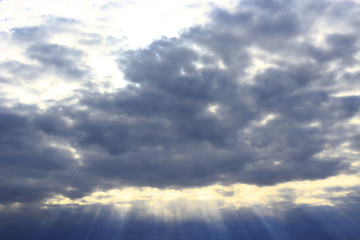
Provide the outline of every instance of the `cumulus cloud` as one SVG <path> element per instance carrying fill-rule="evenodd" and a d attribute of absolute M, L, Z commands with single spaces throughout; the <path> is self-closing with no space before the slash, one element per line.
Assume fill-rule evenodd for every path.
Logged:
<path fill-rule="evenodd" d="M 130 84 L 125 88 L 111 94 L 90 93 L 81 99 L 81 103 L 87 108 L 73 126 L 72 133 L 78 134 L 78 147 L 83 150 L 86 157 L 83 168 L 100 177 L 126 184 L 160 186 L 195 186 L 212 184 L 241 182 L 268 185 L 291 180 L 324 178 L 345 170 L 349 167 L 347 160 L 337 157 L 320 157 L 319 154 L 330 147 L 346 142 L 348 136 L 335 134 L 345 128 L 338 123 L 347 121 L 358 113 L 360 98 L 356 96 L 336 97 L 332 95 L 331 86 L 342 80 L 336 77 L 337 72 L 331 69 L 330 64 L 351 66 L 357 62 L 353 59 L 357 52 L 357 33 L 351 28 L 352 32 L 323 34 L 325 48 L 316 46 L 309 40 L 315 35 L 309 30 L 316 27 L 317 22 L 301 21 L 300 15 L 306 15 L 305 9 L 315 7 L 309 4 L 281 3 L 274 1 L 254 1 L 240 4 L 238 9 L 234 14 L 221 9 L 213 10 L 211 24 L 188 29 L 178 38 L 156 40 L 146 48 L 124 53 L 120 57 L 119 64 Z M 315 11 L 328 21 L 333 21 L 336 16 L 329 14 L 335 6 L 323 3 Z M 272 66 L 256 70 L 258 60 Z M 274 118 L 261 124 L 263 120 L 273 114 Z M 216 106 L 216 111 L 210 111 L 210 106 Z M 90 153 L 89 149 L 99 149 Z M 255 53 L 260 52 L 263 59 Z M 354 133 L 346 131 L 350 136 Z"/>
<path fill-rule="evenodd" d="M 334 155 L 326 153 L 345 144 L 351 139 L 359 139 L 358 125 L 348 123 L 359 115 L 360 100 L 359 93 L 342 95 L 342 92 L 352 90 L 359 75 L 359 36 L 356 23 L 359 19 L 359 6 L 342 3 L 298 1 L 241 1 L 234 11 L 216 8 L 211 12 L 209 23 L 184 30 L 178 37 L 158 39 L 146 47 L 135 50 L 115 49 L 119 69 L 123 72 L 127 85 L 114 91 L 100 91 L 92 85 L 96 80 L 85 60 L 87 56 L 85 48 L 53 43 L 53 36 L 79 22 L 70 19 L 52 18 L 44 25 L 13 28 L 9 38 L 24 47 L 23 60 L 10 60 L 1 62 L 0 84 L 9 86 L 55 75 L 59 81 L 80 83 L 71 95 L 61 100 L 54 100 L 45 110 L 30 104 L 4 104 L 0 110 L 1 186 L 1 205 L 16 202 L 36 202 L 57 194 L 72 198 L 79 198 L 99 188 L 104 190 L 124 186 L 175 188 L 242 183 L 261 185 L 272 185 L 288 181 L 320 179 L 352 171 L 354 160 L 346 155 Z M 102 45 L 107 38 L 94 33 L 78 33 L 76 42 L 87 47 Z M 360 148 L 357 143 L 351 143 L 349 152 Z"/>
<path fill-rule="evenodd" d="M 174 17 L 150 13 L 148 21 L 135 21 L 134 12 L 148 12 L 151 6 L 169 6 L 160 0 L 142 6 L 140 1 L 121 2 L 109 1 L 82 3 L 83 11 L 79 11 L 79 3 L 75 1 L 62 13 L 63 4 L 42 6 L 49 14 L 31 18 L 39 12 L 39 8 L 16 7 L 26 12 L 24 19 L 8 17 L 0 19 L 1 55 L 0 62 L 0 238 L 10 239 L 156 239 L 357 239 L 359 235 L 359 169 L 360 134 L 359 39 L 360 7 L 356 2 L 333 1 L 242 0 L 232 9 L 213 3 L 188 2 L 176 12 L 167 15 L 192 16 L 175 25 Z M 165 19 L 170 21 L 164 26 L 166 37 L 157 38 L 149 44 L 142 44 L 157 35 L 160 30 L 146 33 Z M 188 23 L 195 13 L 210 8 L 208 20 L 198 19 L 199 26 Z M 166 26 L 189 26 L 177 34 Z M 10 3 L 2 1 L 4 9 Z"/>

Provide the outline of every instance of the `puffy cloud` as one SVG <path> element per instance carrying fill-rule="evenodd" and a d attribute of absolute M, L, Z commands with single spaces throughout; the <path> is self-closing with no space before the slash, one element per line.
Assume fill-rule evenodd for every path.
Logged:
<path fill-rule="evenodd" d="M 8 41 L 13 41 L 23 47 L 20 58 L 15 57 L 1 61 L 0 85 L 9 89 L 34 83 L 33 91 L 37 94 L 42 83 L 56 91 L 58 82 L 69 84 L 71 90 L 62 98 L 51 98 L 45 106 L 15 102 L 12 95 L 3 90 L 3 103 L 0 109 L 0 174 L 1 207 L 15 210 L 21 205 L 40 207 L 44 201 L 59 196 L 68 203 L 76 202 L 97 192 L 129 187 L 150 187 L 158 189 L 207 187 L 215 184 L 231 186 L 240 183 L 267 186 L 296 181 L 322 179 L 343 174 L 356 174 L 358 168 L 357 155 L 360 124 L 356 120 L 359 113 L 360 99 L 355 84 L 359 76 L 358 5 L 324 1 L 316 3 L 308 1 L 260 1 L 241 1 L 234 11 L 216 8 L 211 12 L 209 23 L 185 29 L 178 37 L 157 39 L 145 47 L 134 50 L 118 49 L 119 45 L 112 46 L 113 37 L 106 33 L 73 31 L 83 23 L 75 20 L 53 17 L 42 25 L 17 27 L 3 34 Z M 106 81 L 106 73 L 99 76 L 86 59 L 98 48 L 110 55 L 116 53 L 117 63 L 127 83 L 123 88 L 102 88 L 100 81 Z M 224 186 L 211 194 L 237 198 L 239 193 Z M 295 210 L 288 219 L 308 219 L 302 210 Z M 297 196 L 298 203 L 314 204 L 312 197 Z M 288 193 L 276 192 L 284 198 L 289 197 L 284 205 L 296 202 Z M 347 199 L 358 202 L 358 196 L 345 193 Z M 256 218 L 266 230 L 266 219 Z M 235 232 L 233 236 L 243 236 L 244 232 Z M 329 233 L 319 232 L 319 236 L 324 237 Z M 316 195 L 316 204 L 323 199 Z M 228 236 L 222 231 L 219 236 Z"/>
<path fill-rule="evenodd" d="M 328 177 L 349 168 L 349 162 L 339 157 L 319 157 L 319 153 L 348 140 L 346 134 L 339 136 L 337 132 L 346 130 L 339 123 L 344 122 L 357 114 L 360 105 L 359 96 L 333 97 L 329 83 L 335 84 L 339 81 L 329 63 L 355 65 L 354 57 L 357 53 L 357 32 L 323 34 L 326 50 L 316 46 L 308 39 L 319 37 L 308 29 L 317 27 L 317 22 L 301 21 L 299 14 L 307 15 L 303 9 L 310 8 L 309 4 L 255 1 L 240 4 L 238 10 L 232 13 L 219 9 L 212 14 L 213 21 L 207 25 L 189 29 L 178 38 L 157 40 L 146 48 L 126 53 L 120 56 L 119 64 L 130 84 L 116 93 L 84 95 L 81 102 L 87 109 L 72 132 L 79 133 L 79 147 L 83 149 L 96 148 L 101 152 L 88 154 L 83 167 L 102 178 L 107 178 L 126 184 L 158 186 L 182 186 L 242 182 L 264 185 L 300 179 L 312 179 Z M 336 16 L 326 14 L 334 7 L 330 4 L 323 4 L 315 10 L 330 22 Z M 261 52 L 270 67 L 253 72 L 258 57 L 254 52 Z M 263 124 L 258 124 L 271 115 L 276 117 Z M 209 110 L 214 104 L 216 111 Z M 277 55 L 273 61 L 270 55 Z"/>

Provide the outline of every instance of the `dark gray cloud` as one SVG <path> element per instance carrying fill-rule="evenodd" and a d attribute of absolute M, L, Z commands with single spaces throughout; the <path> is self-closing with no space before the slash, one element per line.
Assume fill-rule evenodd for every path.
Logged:
<path fill-rule="evenodd" d="M 11 75 L 11 82 L 13 83 L 17 83 L 23 81 L 25 82 L 30 80 L 30 81 L 35 79 L 41 75 L 43 69 L 42 68 L 38 66 L 34 66 L 26 64 L 16 61 L 8 61 L 0 63 L 0 68 L 4 69 L 4 72 Z"/>
<path fill-rule="evenodd" d="M 50 138 L 46 136 L 38 129 L 34 123 L 32 118 L 25 117 L 18 114 L 1 109 L 0 118 L 0 151 L 1 192 L 0 203 L 15 202 L 33 202 L 51 196 L 52 193 L 60 191 L 66 187 L 61 184 L 60 176 L 69 171 L 76 165 L 73 160 L 70 153 L 67 151 L 60 150 L 52 145 Z M 42 126 L 45 130 L 50 123 L 48 122 Z"/>
<path fill-rule="evenodd" d="M 29 27 L 15 28 L 11 30 L 11 34 L 13 39 L 17 41 L 32 42 L 37 42 L 47 38 L 49 36 L 48 29 L 45 28 L 47 27 L 41 26 L 35 26 L 33 27 Z"/>
<path fill-rule="evenodd" d="M 77 48 L 51 43 L 55 39 L 64 34 L 75 36 L 83 34 L 78 29 L 82 23 L 78 20 L 50 16 L 44 18 L 42 25 L 21 27 L 10 29 L 9 33 L 2 33 L 5 41 L 16 46 L 21 46 L 23 54 L 31 61 L 25 62 L 14 57 L 7 57 L 5 62 L 0 62 L 0 69 L 8 75 L 6 83 L 17 85 L 36 81 L 41 78 L 46 78 L 50 75 L 54 75 L 58 78 L 60 77 L 62 81 L 76 81 L 89 82 L 86 78 L 91 75 L 91 68 L 84 63 L 85 53 Z M 88 37 L 83 39 L 84 43 L 89 44 L 95 41 L 102 42 L 96 34 L 84 34 Z"/>
<path fill-rule="evenodd" d="M 64 81 L 81 81 L 85 82 L 86 78 L 91 75 L 91 69 L 83 61 L 84 54 L 82 51 L 57 44 L 40 43 L 31 45 L 26 49 L 26 54 L 29 59 L 37 61 L 39 64 L 27 63 L 27 64 L 14 60 L 10 61 L 0 62 L 0 67 L 4 73 L 11 76 L 9 80 L 4 83 L 19 84 L 32 82 L 35 83 L 40 78 L 50 74 L 54 74 L 59 77 Z"/>
<path fill-rule="evenodd" d="M 64 18 L 60 17 L 49 16 L 45 17 L 43 25 L 36 26 L 29 26 L 14 28 L 10 30 L 11 37 L 15 42 L 19 44 L 39 42 L 43 42 L 48 40 L 53 34 L 58 33 L 68 33 L 73 31 L 77 27 L 81 25 L 80 21 L 73 19 Z"/>
<path fill-rule="evenodd" d="M 55 103 L 44 112 L 32 107 L 20 109 L 2 107 L 1 112 L 1 150 L 2 202 L 25 202 L 59 193 L 72 197 L 79 197 L 98 187 L 103 189 L 127 185 L 166 187 L 201 186 L 217 183 L 229 184 L 238 182 L 267 185 L 294 180 L 323 178 L 348 171 L 350 162 L 344 157 L 323 156 L 318 153 L 341 145 L 350 139 L 358 139 L 359 133 L 345 123 L 359 113 L 360 101 L 359 96 L 335 97 L 332 86 L 343 84 L 341 89 L 351 89 L 349 82 L 358 80 L 359 73 L 347 73 L 345 83 L 339 78 L 338 69 L 355 66 L 359 35 L 352 23 L 356 16 L 353 8 L 349 17 L 335 14 L 337 3 L 303 3 L 292 1 L 244 1 L 233 13 L 222 9 L 215 9 L 208 24 L 187 29 L 177 38 L 157 40 L 145 48 L 123 52 L 119 56 L 118 64 L 129 84 L 116 92 L 102 93 L 87 89 L 82 90 L 72 97 Z M 40 26 L 12 30 L 14 38 L 33 42 L 25 49 L 26 56 L 38 63 L 37 67 L 13 61 L 5 62 L 0 65 L 8 72 L 22 79 L 36 78 L 43 71 L 50 71 L 66 79 L 84 79 L 91 71 L 80 61 L 86 55 L 80 50 L 35 39 L 44 34 Z M 319 17 L 329 22 L 340 21 L 350 29 L 346 33 L 339 31 L 324 35 L 324 43 L 320 46 L 311 40 L 311 32 Z M 99 36 L 89 34 L 84 43 L 97 45 L 100 41 Z M 260 60 L 271 65 L 263 69 L 253 70 Z M 81 157 L 78 161 L 71 152 L 70 147 L 74 148 Z M 71 24 L 71 20 L 57 19 L 62 24 Z M 334 69 L 329 66 L 335 62 L 339 65 Z M 197 67 L 201 63 L 204 67 Z"/>
<path fill-rule="evenodd" d="M 331 145 L 347 140 L 335 134 L 338 123 L 354 116 L 358 111 L 360 102 L 358 97 L 332 97 L 328 90 L 315 87 L 325 81 L 336 82 L 335 77 L 329 78 L 328 62 L 339 59 L 344 64 L 353 65 L 358 33 L 328 35 L 325 41 L 329 46 L 323 50 L 306 41 L 300 42 L 294 38 L 307 35 L 308 22 L 303 23 L 299 17 L 296 6 L 289 3 L 255 1 L 236 13 L 217 10 L 213 13 L 213 22 L 208 25 L 189 29 L 178 39 L 159 39 L 146 48 L 128 53 L 119 61 L 127 79 L 137 85 L 110 95 L 94 95 L 85 97 L 81 102 L 91 109 L 93 116 L 83 120 L 77 128 L 83 131 L 79 142 L 81 147 L 92 146 L 113 156 L 99 162 L 97 157 L 88 157 L 89 161 L 85 165 L 93 174 L 108 177 L 132 184 L 161 186 L 166 185 L 204 185 L 217 182 L 231 183 L 244 182 L 259 184 L 269 184 L 298 179 L 315 179 L 333 175 L 348 167 L 344 159 L 332 157 L 321 158 L 316 155 Z M 250 67 L 254 59 L 249 47 L 261 49 L 269 54 L 280 54 L 277 67 L 271 67 L 249 79 L 246 69 Z M 256 125 L 269 114 L 274 114 L 277 118 L 264 125 Z M 209 66 L 201 69 L 196 68 L 195 62 L 205 59 Z M 206 50 L 205 56 L 191 48 L 192 43 Z M 288 56 L 306 60 L 310 63 L 288 61 Z M 208 109 L 213 103 L 218 105 L 217 114 L 211 113 Z M 217 67 L 217 61 L 222 61 L 227 68 Z M 328 6 L 321 5 L 317 12 L 325 11 Z M 310 44 L 315 52 L 304 50 Z M 100 121 L 108 122 L 101 126 Z M 329 140 L 329 136 L 333 136 L 334 140 Z M 319 124 L 313 128 L 312 123 Z"/>
<path fill-rule="evenodd" d="M 73 79 L 75 78 L 79 79 L 83 77 L 88 73 L 88 69 L 86 69 L 86 66 L 82 66 L 79 60 L 83 57 L 83 53 L 79 50 L 73 49 L 63 46 L 55 44 L 36 44 L 31 46 L 27 49 L 27 53 L 28 57 L 39 62 L 43 67 L 48 68 L 55 70 L 58 74 L 62 74 L 68 77 Z"/>

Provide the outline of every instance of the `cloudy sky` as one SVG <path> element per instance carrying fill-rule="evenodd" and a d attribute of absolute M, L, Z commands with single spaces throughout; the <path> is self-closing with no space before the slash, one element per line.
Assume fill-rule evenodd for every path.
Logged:
<path fill-rule="evenodd" d="M 360 229 L 360 2 L 353 0 L 240 0 L 173 0 L 1 0 L 0 8 L 0 238 L 13 240 L 54 239 L 146 239 L 276 239 L 358 239 Z"/>

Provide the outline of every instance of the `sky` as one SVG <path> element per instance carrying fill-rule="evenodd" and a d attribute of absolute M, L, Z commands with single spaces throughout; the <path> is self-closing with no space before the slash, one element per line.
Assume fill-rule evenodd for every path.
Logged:
<path fill-rule="evenodd" d="M 1 0 L 0 8 L 0 238 L 12 240 L 59 239 L 63 240 L 120 239 L 164 239 L 281 240 L 358 239 L 360 229 L 360 1 L 350 0 L 212 0 L 62 0 Z"/>

